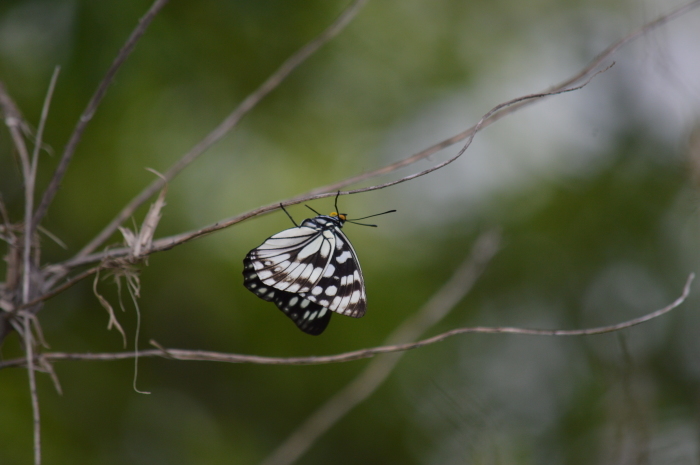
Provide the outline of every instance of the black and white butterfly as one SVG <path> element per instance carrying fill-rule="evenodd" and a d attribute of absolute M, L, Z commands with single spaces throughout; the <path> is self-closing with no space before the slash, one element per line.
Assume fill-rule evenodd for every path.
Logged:
<path fill-rule="evenodd" d="M 295 226 L 271 236 L 247 254 L 244 260 L 244 286 L 263 300 L 274 302 L 302 331 L 312 335 L 320 335 L 328 325 L 332 312 L 356 318 L 362 317 L 366 310 L 366 296 L 363 276 L 355 251 L 341 229 L 346 221 L 352 222 L 357 220 L 348 220 L 346 214 L 337 212 L 337 199 L 336 195 L 336 211 L 328 215 L 322 215 L 312 209 L 318 216 L 306 219 L 299 226 L 281 205 Z"/>

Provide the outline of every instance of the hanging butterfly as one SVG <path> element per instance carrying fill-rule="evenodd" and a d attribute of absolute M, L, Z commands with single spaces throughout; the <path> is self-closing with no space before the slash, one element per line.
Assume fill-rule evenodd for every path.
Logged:
<path fill-rule="evenodd" d="M 360 225 L 376 227 L 376 225 L 361 224 L 355 221 L 397 211 L 393 210 L 350 221 L 345 213 L 338 213 L 337 203 L 339 192 L 335 199 L 336 212 L 325 216 L 308 207 L 319 216 L 306 219 L 299 226 L 281 204 L 279 204 L 295 226 L 271 236 L 247 254 L 243 263 L 244 286 L 263 300 L 274 302 L 303 332 L 313 335 L 320 335 L 328 325 L 332 312 L 356 318 L 363 317 L 366 309 L 366 297 L 364 281 L 355 251 L 341 229 L 346 221 Z"/>

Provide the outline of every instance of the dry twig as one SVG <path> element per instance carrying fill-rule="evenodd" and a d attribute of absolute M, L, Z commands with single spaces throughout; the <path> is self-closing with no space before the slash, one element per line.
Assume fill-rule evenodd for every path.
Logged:
<path fill-rule="evenodd" d="M 473 136 L 477 127 L 482 129 L 504 117 L 513 113 L 542 97 L 565 92 L 575 83 L 590 77 L 602 64 L 624 45 L 639 38 L 653 29 L 681 16 L 700 5 L 700 0 L 696 0 L 674 10 L 670 13 L 644 25 L 608 47 L 577 73 L 564 81 L 543 92 L 515 99 L 492 110 L 482 122 L 456 135 L 404 159 L 375 170 L 345 179 L 337 183 L 318 188 L 288 200 L 273 203 L 221 221 L 195 231 L 186 232 L 154 241 L 150 253 L 166 250 L 195 238 L 203 236 L 246 220 L 278 209 L 281 205 L 288 206 L 331 196 L 342 187 L 378 176 L 385 175 L 424 159 L 437 152 Z M 128 206 L 95 239 L 72 258 L 54 266 L 54 276 L 47 282 L 54 283 L 63 278 L 72 268 L 112 257 L 124 256 L 129 250 L 124 248 L 117 248 L 97 253 L 90 253 L 101 243 L 128 217 L 123 215 L 125 211 L 132 212 L 132 208 Z M 146 198 L 141 198 L 148 192 L 149 197 L 158 190 L 153 183 L 136 198 L 129 205 L 139 199 L 138 204 L 134 204 L 134 208 L 145 202 Z M 381 185 L 345 192 L 341 194 L 362 192 L 388 186 Z"/>
<path fill-rule="evenodd" d="M 374 360 L 353 380 L 340 390 L 314 412 L 301 424 L 263 461 L 263 465 L 281 465 L 293 463 L 311 447 L 313 443 L 351 410 L 370 396 L 386 380 L 405 352 L 400 352 L 379 357 Z M 425 305 L 390 334 L 385 344 L 390 345 L 414 340 L 445 317 L 470 291 L 476 281 L 499 248 L 500 234 L 494 230 L 481 235 L 476 241 L 471 252 L 450 278 L 430 299 Z"/>
<path fill-rule="evenodd" d="M 237 126 L 241 119 L 265 97 L 282 83 L 295 69 L 345 28 L 357 14 L 368 0 L 354 0 L 326 30 L 291 56 L 231 113 L 211 132 L 165 172 L 161 179 L 156 179 L 124 207 L 118 214 L 97 236 L 78 252 L 75 258 L 79 259 L 86 256 L 95 250 L 101 245 L 115 232 L 119 226 L 135 212 L 138 207 L 147 201 L 150 197 L 163 188 L 166 182 L 170 181 L 208 149 Z"/>
<path fill-rule="evenodd" d="M 695 274 L 690 274 L 680 296 L 668 306 L 637 318 L 606 326 L 575 330 L 564 330 L 558 329 L 550 330 L 509 327 L 473 327 L 457 328 L 417 342 L 398 344 L 357 350 L 334 355 L 302 357 L 270 357 L 253 355 L 235 354 L 199 350 L 167 349 L 162 348 L 138 352 L 140 357 L 161 357 L 179 360 L 223 362 L 228 363 L 245 363 L 267 365 L 314 365 L 353 361 L 372 357 L 381 354 L 406 351 L 440 342 L 452 336 L 471 333 L 528 335 L 537 336 L 585 336 L 602 334 L 619 331 L 641 324 L 659 317 L 680 306 L 688 296 Z M 41 355 L 44 359 L 53 361 L 70 360 L 100 360 L 104 361 L 129 359 L 133 357 L 133 352 L 98 353 L 74 353 L 48 352 Z M 9 367 L 26 365 L 26 360 L 20 358 L 0 362 L 0 369 Z"/>
<path fill-rule="evenodd" d="M 79 119 L 62 155 L 61 159 L 34 215 L 33 224 L 39 225 L 47 211 L 57 191 L 71 161 L 77 147 L 88 124 L 93 117 L 102 100 L 118 71 L 134 49 L 138 41 L 143 35 L 154 18 L 166 4 L 169 0 L 155 0 L 144 16 L 140 19 L 138 24 L 124 45 L 120 50 L 105 76 L 99 84 L 94 94 Z"/>

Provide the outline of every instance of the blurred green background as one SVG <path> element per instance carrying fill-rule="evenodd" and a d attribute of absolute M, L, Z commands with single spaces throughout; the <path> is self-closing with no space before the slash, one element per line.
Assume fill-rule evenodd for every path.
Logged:
<path fill-rule="evenodd" d="M 379 229 L 346 226 L 363 266 L 369 302 L 368 314 L 359 320 L 335 316 L 323 336 L 305 336 L 275 308 L 242 288 L 241 261 L 247 251 L 290 223 L 278 211 L 151 257 L 141 274 L 141 348 L 152 338 L 169 347 L 276 356 L 321 355 L 380 345 L 391 330 L 412 314 L 449 278 L 481 232 L 500 226 L 504 245 L 470 294 L 429 335 L 460 326 L 481 325 L 573 329 L 616 323 L 663 307 L 678 296 L 689 272 L 698 271 L 700 142 L 692 137 L 700 112 L 700 14 L 697 10 L 623 48 L 614 58 L 616 65 L 582 90 L 543 101 L 484 130 L 461 160 L 442 171 L 384 190 L 340 198 L 341 209 L 355 218 L 395 208 L 398 213 L 376 219 Z M 372 0 L 346 30 L 296 71 L 231 133 L 171 183 L 157 238 L 194 229 L 400 159 L 469 127 L 496 103 L 545 89 L 575 73 L 607 45 L 682 2 L 661 0 L 557 0 L 519 1 Z M 307 464 L 700 464 L 700 317 L 696 290 L 682 307 L 661 319 L 615 334 L 568 339 L 501 335 L 463 335 L 407 354 L 384 386 L 321 438 L 299 462 Z M 44 236 L 44 264 L 68 259 L 91 238 L 154 176 L 144 168 L 162 171 L 191 148 L 292 53 L 324 29 L 348 3 L 344 1 L 172 1 L 155 20 L 119 73 L 83 138 L 44 226 L 68 245 L 65 251 Z M 218 464 L 259 463 L 317 408 L 365 367 L 368 360 L 323 366 L 283 367 L 141 359 L 137 386 L 151 395 L 132 390 L 133 361 L 55 363 L 65 395 L 59 397 L 46 374 L 38 375 L 45 463 Z M 140 0 L 1 0 L 0 5 L 0 77 L 30 123 L 37 124 L 48 81 L 55 65 L 62 68 L 44 136 L 55 154 L 42 156 L 38 182 L 43 189 L 80 114 L 116 53 L 151 2 Z M 123 350 L 119 333 L 106 330 L 107 315 L 93 294 L 89 280 L 50 300 L 39 315 L 46 339 L 55 351 L 94 352 Z M 0 370 L 0 464 L 31 463 L 32 428 L 26 369 Z M 0 131 L 0 191 L 15 221 L 21 218 L 23 193 L 16 159 L 5 126 Z M 437 163 L 457 151 L 455 147 L 381 180 L 394 179 Z M 133 344 L 136 316 L 129 304 L 118 317 Z M 1 347 L 4 360 L 22 353 L 16 334 Z M 116 285 L 105 279 L 99 290 L 116 305 Z M 333 211 L 331 199 L 311 203 L 321 213 Z M 311 213 L 298 205 L 289 209 L 299 221 Z"/>

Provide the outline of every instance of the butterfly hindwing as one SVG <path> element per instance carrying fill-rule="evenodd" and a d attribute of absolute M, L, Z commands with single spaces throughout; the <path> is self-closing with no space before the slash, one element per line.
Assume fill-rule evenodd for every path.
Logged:
<path fill-rule="evenodd" d="M 292 320 L 300 329 L 308 334 L 315 335 L 321 334 L 329 323 L 332 312 L 298 294 L 277 289 L 266 284 L 259 278 L 251 258 L 252 250 L 244 260 L 244 286 L 263 300 L 274 302 L 280 310 Z"/>

